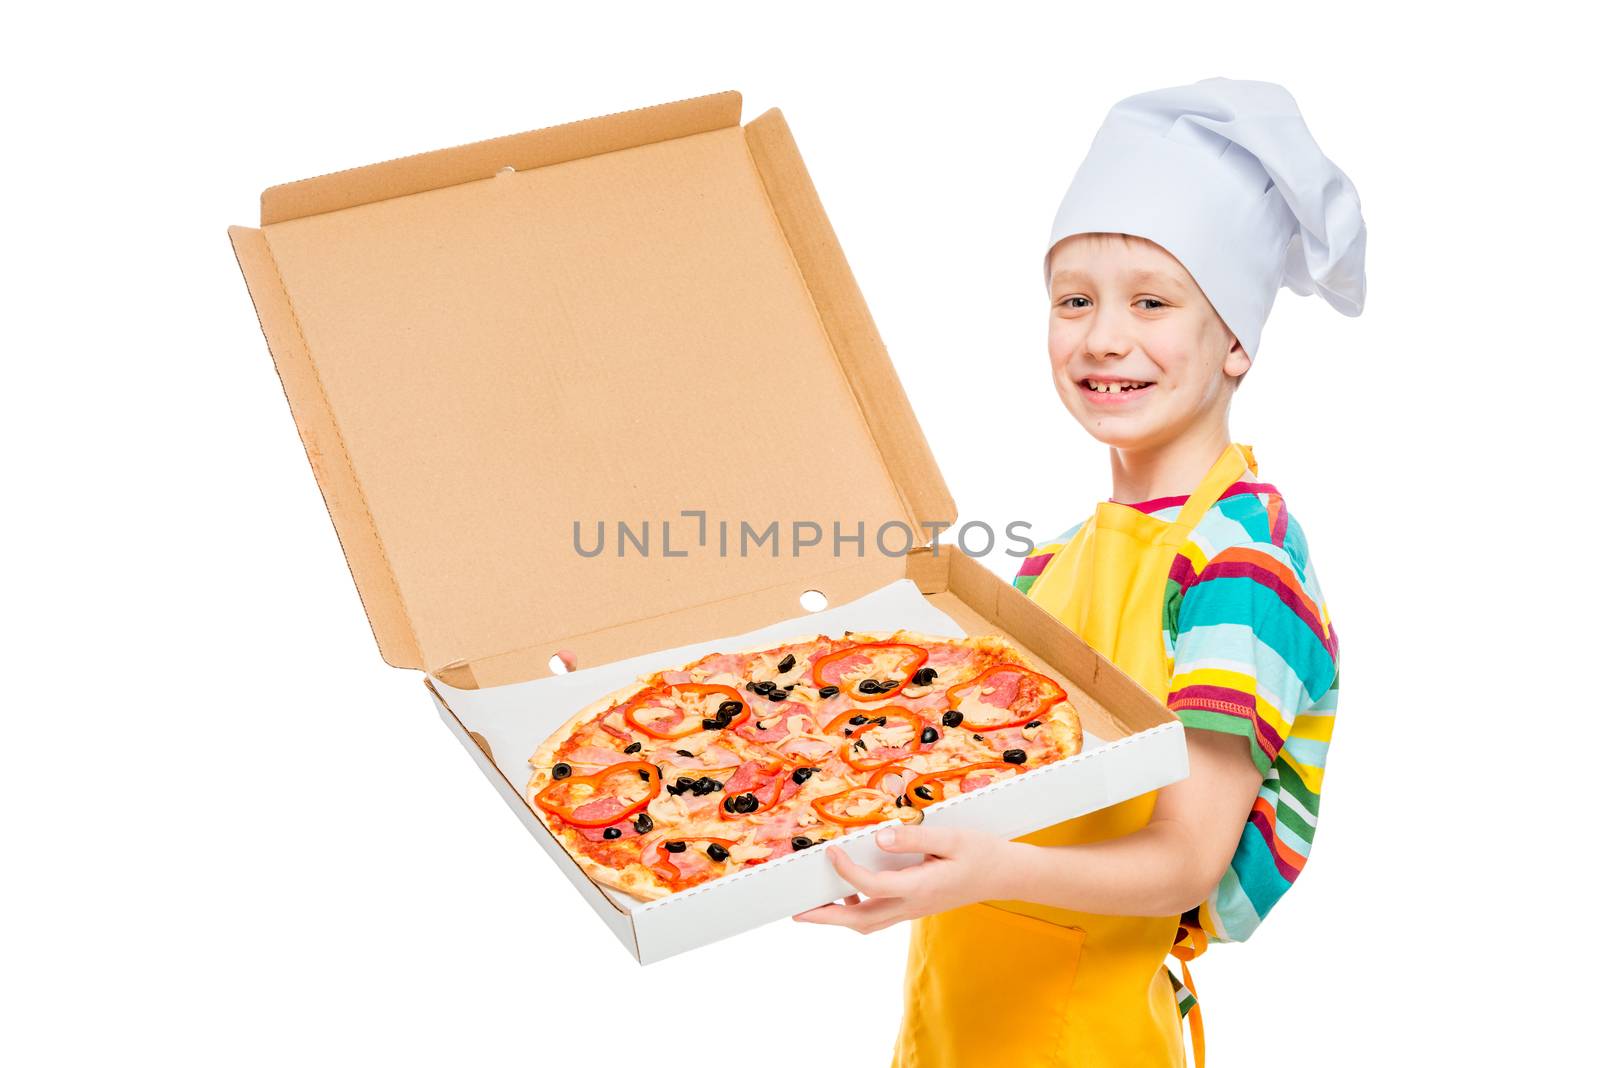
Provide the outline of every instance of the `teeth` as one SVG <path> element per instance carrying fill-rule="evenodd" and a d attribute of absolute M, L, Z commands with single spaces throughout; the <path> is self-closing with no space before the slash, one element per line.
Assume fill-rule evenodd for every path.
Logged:
<path fill-rule="evenodd" d="M 1145 387 L 1150 383 L 1118 382 L 1109 383 L 1089 381 L 1085 384 L 1093 391 L 1103 393 L 1119 393 L 1123 391 L 1131 391 Z"/>

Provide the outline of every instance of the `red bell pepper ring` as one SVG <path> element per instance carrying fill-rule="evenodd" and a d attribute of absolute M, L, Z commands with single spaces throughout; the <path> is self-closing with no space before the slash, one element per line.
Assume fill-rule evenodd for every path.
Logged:
<path fill-rule="evenodd" d="M 812 807 L 820 818 L 841 826 L 860 826 L 878 822 L 896 817 L 894 799 L 884 792 L 869 786 L 857 785 L 835 793 L 816 798 L 812 802 Z M 832 810 L 845 803 L 842 799 L 864 792 L 875 795 L 885 807 L 881 813 L 854 816 Z"/>
<path fill-rule="evenodd" d="M 726 820 L 734 820 L 768 810 L 777 804 L 783 788 L 783 784 L 793 766 L 787 765 L 781 760 L 773 760 L 761 768 L 763 774 L 777 773 L 772 781 L 771 797 L 763 800 L 758 790 L 765 787 L 746 789 L 725 797 L 717 807 L 719 818 Z M 759 807 L 746 813 L 730 812 L 726 806 L 732 797 L 743 793 L 750 793 L 757 797 Z"/>
<path fill-rule="evenodd" d="M 654 860 L 645 860 L 646 865 L 665 882 L 671 883 L 683 878 L 680 869 L 667 858 L 671 855 L 665 848 L 669 842 L 680 842 L 696 841 L 717 843 L 730 850 L 736 843 L 736 839 L 697 835 L 682 836 L 664 837 L 654 843 L 656 856 Z M 668 870 L 663 872 L 662 865 Z"/>
<path fill-rule="evenodd" d="M 870 701 L 880 700 L 898 693 L 928 658 L 928 649 L 913 644 L 893 642 L 873 642 L 852 645 L 823 656 L 814 662 L 812 673 L 813 684 L 819 688 L 828 685 L 838 685 L 841 692 L 854 699 Z M 862 694 L 853 683 L 847 689 L 844 684 L 824 679 L 824 671 L 838 661 L 874 649 L 896 649 L 905 651 L 896 669 L 903 674 L 891 689 L 873 694 Z"/>
<path fill-rule="evenodd" d="M 920 751 L 924 747 L 920 737 L 925 725 L 921 718 L 903 707 L 891 706 L 874 710 L 862 709 L 851 709 L 841 712 L 830 721 L 824 731 L 828 733 L 842 732 L 852 717 L 859 715 L 867 716 L 869 720 L 881 717 L 891 721 L 899 720 L 909 724 L 912 730 L 912 736 L 909 744 L 913 752 Z M 846 742 L 840 752 L 841 759 L 857 770 L 868 771 L 879 768 L 897 757 L 887 758 L 875 762 L 859 760 L 853 755 L 860 737 L 877 726 L 869 722 L 858 725 L 854 732 L 857 738 Z"/>
<path fill-rule="evenodd" d="M 549 784 L 535 796 L 534 802 L 547 811 L 576 827 L 604 827 L 617 823 L 642 810 L 657 796 L 661 788 L 660 770 L 657 766 L 645 761 L 624 761 L 590 775 L 572 775 Z M 648 792 L 633 803 L 617 799 L 623 806 L 622 811 L 608 814 L 602 818 L 576 816 L 574 810 L 607 797 L 605 786 L 610 780 L 625 777 L 631 780 L 641 776 L 648 785 Z M 576 800 L 559 801 L 559 795 L 572 793 L 572 786 L 587 785 L 593 789 L 593 793 Z"/>
<path fill-rule="evenodd" d="M 975 679 L 952 687 L 946 692 L 951 708 L 959 708 L 965 692 L 982 685 L 993 675 L 1004 673 L 1019 674 L 1018 695 L 1005 707 L 1009 711 L 1021 700 L 1023 684 L 1031 680 L 1037 688 L 1037 701 L 1023 711 L 1014 713 L 1015 717 L 992 723 L 978 723 L 965 716 L 959 726 L 971 732 L 982 732 L 1023 725 L 1043 715 L 1068 695 L 1052 678 L 1013 664 L 1001 664 L 988 669 Z"/>
<path fill-rule="evenodd" d="M 869 778 L 867 785 L 875 789 L 882 789 L 882 780 L 891 774 L 900 773 L 915 777 L 914 770 L 901 764 L 887 763 L 877 768 Z"/>
<path fill-rule="evenodd" d="M 623 716 L 629 725 L 653 737 L 664 740 L 676 740 L 705 729 L 699 720 L 715 717 L 715 709 L 707 716 L 696 716 L 686 712 L 682 717 L 687 728 L 670 733 L 659 730 L 652 724 L 639 719 L 635 712 L 643 705 L 653 700 L 674 695 L 680 692 L 695 696 L 720 696 L 719 706 L 723 701 L 734 701 L 740 705 L 740 711 L 726 723 L 726 728 L 731 728 L 743 722 L 750 714 L 749 704 L 734 690 L 726 686 L 709 684 L 681 683 L 652 688 L 637 695 L 624 707 Z"/>
<path fill-rule="evenodd" d="M 955 768 L 926 773 L 915 777 L 907 784 L 905 796 L 913 807 L 920 809 L 944 799 L 944 782 L 949 779 L 962 778 L 975 771 L 990 769 L 1017 771 L 1021 771 L 1020 766 L 1000 761 L 982 761 Z M 923 786 L 930 787 L 929 792 L 936 794 L 931 800 L 922 797 L 915 792 Z"/>

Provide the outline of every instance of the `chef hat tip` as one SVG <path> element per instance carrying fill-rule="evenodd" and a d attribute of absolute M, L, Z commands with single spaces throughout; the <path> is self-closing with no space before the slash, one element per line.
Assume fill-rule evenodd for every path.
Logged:
<path fill-rule="evenodd" d="M 1063 238 L 1089 232 L 1127 233 L 1159 244 L 1183 264 L 1252 359 L 1278 289 L 1286 286 L 1299 295 L 1317 294 L 1345 316 L 1360 315 L 1365 303 L 1365 225 L 1354 183 L 1319 149 L 1289 91 L 1276 83 L 1218 78 L 1129 96 L 1111 107 L 1062 201 L 1045 251 L 1046 285 L 1050 253 Z"/>

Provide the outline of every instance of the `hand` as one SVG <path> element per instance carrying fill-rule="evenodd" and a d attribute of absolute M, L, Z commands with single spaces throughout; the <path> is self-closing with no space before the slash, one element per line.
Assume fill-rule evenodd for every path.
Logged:
<path fill-rule="evenodd" d="M 964 829 L 904 825 L 881 829 L 874 837 L 878 846 L 887 852 L 928 854 L 923 862 L 906 869 L 876 872 L 854 863 L 840 846 L 829 845 L 826 852 L 841 877 L 869 898 L 863 901 L 858 893 L 847 898 L 843 904 L 831 903 L 793 915 L 795 921 L 845 926 L 865 934 L 911 919 L 998 896 L 998 876 L 1006 869 L 1003 854 L 1010 843 L 997 837 Z"/>

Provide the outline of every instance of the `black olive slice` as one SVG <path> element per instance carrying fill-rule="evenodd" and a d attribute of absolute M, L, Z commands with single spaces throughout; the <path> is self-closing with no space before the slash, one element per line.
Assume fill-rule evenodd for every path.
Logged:
<path fill-rule="evenodd" d="M 920 734 L 920 741 L 925 744 L 935 742 L 939 736 L 938 732 L 933 726 L 926 726 Z"/>
<path fill-rule="evenodd" d="M 728 850 L 719 843 L 711 843 L 706 850 L 707 855 L 712 859 L 719 862 L 726 860 L 729 855 Z"/>
<path fill-rule="evenodd" d="M 868 717 L 862 714 L 858 714 L 849 718 L 848 722 L 853 725 L 859 725 L 868 722 Z"/>
<path fill-rule="evenodd" d="M 630 754 L 639 752 L 642 748 L 642 743 L 636 740 L 626 747 L 623 751 Z"/>
<path fill-rule="evenodd" d="M 675 853 L 681 853 L 685 851 L 687 847 L 686 842 L 675 840 L 664 843 L 664 847 L 668 852 Z"/>
<path fill-rule="evenodd" d="M 923 667 L 914 673 L 911 679 L 912 684 L 916 686 L 928 686 L 937 676 L 937 671 L 930 667 Z"/>
<path fill-rule="evenodd" d="M 613 840 L 621 837 L 622 833 L 621 829 L 616 827 L 606 827 L 602 833 L 604 839 Z"/>
<path fill-rule="evenodd" d="M 571 766 L 564 762 L 558 762 L 551 769 L 552 778 L 558 780 L 566 778 L 571 774 L 572 770 Z"/>
<path fill-rule="evenodd" d="M 943 713 L 941 720 L 944 726 L 951 727 L 956 727 L 963 721 L 963 715 L 959 710 L 951 709 Z"/>
<path fill-rule="evenodd" d="M 819 697 L 826 699 L 837 695 L 839 691 L 838 687 L 833 685 L 823 686 L 818 692 Z"/>
<path fill-rule="evenodd" d="M 1027 758 L 1026 752 L 1021 749 L 1009 749 L 1003 752 L 1002 758 L 1005 762 L 1015 764 L 1021 764 L 1025 762 Z"/>
<path fill-rule="evenodd" d="M 653 819 L 646 813 L 641 813 L 634 822 L 634 826 L 637 832 L 641 834 L 648 833 L 653 827 Z"/>
<path fill-rule="evenodd" d="M 928 801 L 933 800 L 933 795 L 929 786 L 925 784 L 917 786 L 914 792 L 918 797 Z"/>
<path fill-rule="evenodd" d="M 793 654 L 786 654 L 778 664 L 777 669 L 780 674 L 786 673 L 794 667 L 796 661 Z"/>
<path fill-rule="evenodd" d="M 812 840 L 805 836 L 797 836 L 791 839 L 791 845 L 793 849 L 797 851 L 802 850 L 814 844 Z"/>

